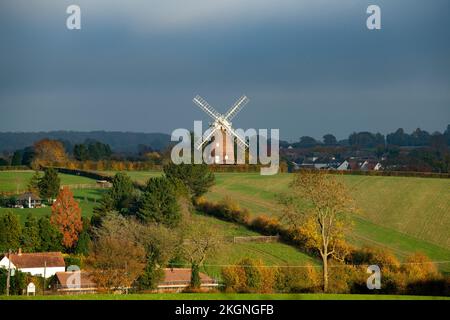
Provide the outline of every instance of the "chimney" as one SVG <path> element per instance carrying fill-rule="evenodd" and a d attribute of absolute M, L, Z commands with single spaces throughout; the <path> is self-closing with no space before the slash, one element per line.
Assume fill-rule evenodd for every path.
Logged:
<path fill-rule="evenodd" d="M 18 255 L 21 256 L 22 255 L 22 251 L 20 247 L 18 250 Z"/>

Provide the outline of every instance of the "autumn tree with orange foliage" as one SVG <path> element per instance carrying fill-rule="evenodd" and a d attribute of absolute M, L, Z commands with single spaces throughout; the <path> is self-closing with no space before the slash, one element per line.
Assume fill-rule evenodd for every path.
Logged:
<path fill-rule="evenodd" d="M 62 243 L 66 248 L 72 248 L 78 239 L 78 236 L 82 229 L 81 209 L 75 200 L 71 191 L 68 187 L 64 187 L 60 192 L 56 200 L 52 206 L 52 213 L 50 219 L 51 223 L 60 231 L 63 236 Z"/>
<path fill-rule="evenodd" d="M 60 141 L 48 139 L 42 139 L 44 140 L 37 141 L 34 145 L 34 150 L 35 154 L 34 159 L 32 165 L 35 169 L 41 166 L 45 166 L 52 165 L 65 162 L 68 158 L 63 145 Z"/>

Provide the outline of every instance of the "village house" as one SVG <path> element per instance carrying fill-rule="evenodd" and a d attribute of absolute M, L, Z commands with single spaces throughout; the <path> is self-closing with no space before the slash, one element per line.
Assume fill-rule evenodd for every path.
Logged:
<path fill-rule="evenodd" d="M 86 271 L 67 271 L 65 272 L 56 272 L 54 280 L 51 286 L 53 290 L 59 293 L 64 294 L 96 293 L 97 287 L 90 273 Z"/>
<path fill-rule="evenodd" d="M 15 207 L 20 208 L 34 208 L 41 207 L 42 203 L 42 199 L 34 194 L 30 192 L 27 192 L 20 195 L 16 198 L 16 202 Z"/>
<path fill-rule="evenodd" d="M 70 294 L 93 293 L 97 292 L 97 287 L 91 274 L 86 271 L 71 271 L 66 272 L 57 272 L 51 288 L 58 293 L 63 294 Z M 164 268 L 164 277 L 157 287 L 154 291 L 159 292 L 180 292 L 189 287 L 191 275 L 191 268 Z M 218 288 L 219 284 L 216 280 L 203 273 L 200 273 L 201 289 L 208 290 Z"/>
<path fill-rule="evenodd" d="M 189 287 L 191 278 L 191 268 L 164 268 L 164 278 L 159 284 L 156 291 L 161 292 L 179 292 Z M 199 274 L 201 282 L 201 289 L 209 290 L 218 288 L 219 284 L 216 280 L 201 272 Z"/>
<path fill-rule="evenodd" d="M 58 272 L 65 272 L 65 263 L 61 252 L 26 253 L 22 253 L 20 249 L 18 253 L 10 254 L 6 254 L 0 261 L 0 268 L 15 270 L 18 270 L 24 273 L 28 273 L 34 276 L 39 276 L 48 278 L 54 275 Z"/>

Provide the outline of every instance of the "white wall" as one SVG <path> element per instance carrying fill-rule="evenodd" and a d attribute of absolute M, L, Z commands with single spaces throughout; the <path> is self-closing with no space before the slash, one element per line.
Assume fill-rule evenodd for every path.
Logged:
<path fill-rule="evenodd" d="M 44 276 L 44 267 L 40 268 L 28 268 L 18 269 L 22 272 L 26 273 L 30 273 L 31 275 L 35 275 Z M 54 275 L 55 275 L 56 272 L 63 272 L 65 271 L 65 267 L 47 267 L 45 271 L 45 277 L 48 278 Z"/>
<path fill-rule="evenodd" d="M 44 267 L 39 267 L 41 268 L 19 268 L 19 271 L 26 273 L 30 273 L 32 275 L 37 275 L 44 276 Z M 52 276 L 57 272 L 63 272 L 65 271 L 65 267 L 47 267 L 45 271 L 45 275 L 47 279 L 48 278 Z M 4 257 L 0 262 L 0 267 L 7 269 L 8 268 L 8 264 L 9 262 L 7 257 Z M 16 269 L 12 262 L 11 264 L 11 269 Z"/>
<path fill-rule="evenodd" d="M 7 269 L 8 269 L 9 265 L 9 260 L 5 255 L 0 261 L 0 267 Z M 12 261 L 10 265 L 11 269 L 15 269 L 15 267 L 13 263 L 12 264 Z"/>

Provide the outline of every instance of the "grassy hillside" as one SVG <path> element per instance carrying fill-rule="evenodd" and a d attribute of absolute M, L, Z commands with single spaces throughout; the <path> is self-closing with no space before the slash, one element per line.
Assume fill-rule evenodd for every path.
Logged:
<path fill-rule="evenodd" d="M 237 236 L 256 236 L 260 234 L 249 230 L 242 226 L 227 222 L 222 221 L 215 218 L 196 214 L 192 218 L 201 221 L 205 221 L 211 226 L 215 228 L 217 232 L 224 240 L 220 248 L 212 257 L 208 258 L 205 264 L 204 271 L 210 275 L 216 277 L 220 277 L 220 271 L 223 266 L 227 265 L 234 264 L 245 258 L 260 259 L 266 266 L 282 266 L 307 265 L 305 264 L 318 265 L 317 261 L 309 256 L 301 252 L 293 247 L 279 242 L 267 243 L 254 242 L 248 243 L 232 243 L 232 237 Z"/>
<path fill-rule="evenodd" d="M 339 176 L 348 186 L 361 212 L 354 216 L 354 231 L 348 240 L 357 245 L 369 245 L 388 248 L 401 258 L 413 252 L 422 251 L 435 261 L 450 260 L 450 179 L 441 179 L 398 177 L 350 176 Z M 217 201 L 228 195 L 242 206 L 248 208 L 253 215 L 277 215 L 279 210 L 276 200 L 276 194 L 287 190 L 292 175 L 282 174 L 271 176 L 262 176 L 257 173 L 216 173 L 216 184 L 207 196 L 211 200 Z M 267 263 L 280 264 L 298 259 L 303 262 L 307 260 L 297 257 L 290 259 L 290 247 L 276 247 L 277 254 L 269 254 L 274 251 L 271 244 L 266 244 L 265 253 L 261 253 Z M 91 215 L 96 202 L 101 195 L 102 190 L 74 190 L 75 195 L 80 202 L 83 209 L 83 215 Z M 0 190 L 6 186 L 10 189 L 15 187 L 10 181 L 23 180 L 24 185 L 33 172 L 29 171 L 20 173 L 0 172 Z M 145 182 L 148 178 L 162 174 L 158 172 L 133 171 L 128 173 L 135 181 Z M 93 183 L 90 179 L 74 176 L 61 175 L 62 184 Z M 240 244 L 234 247 L 242 246 L 237 252 L 236 259 L 240 258 L 239 252 L 246 252 L 255 256 L 261 244 Z M 228 233 L 234 230 L 237 234 L 249 234 L 247 230 L 229 224 L 223 227 Z M 31 210 L 36 214 L 49 214 L 49 208 Z M 28 209 L 15 209 L 16 213 L 24 217 Z M 450 264 L 442 264 L 439 268 L 450 273 Z M 219 256 L 209 264 L 224 264 Z M 202 217 L 213 223 L 219 223 L 215 218 Z M 235 257 L 234 249 L 223 256 Z"/>
<path fill-rule="evenodd" d="M 22 171 L 0 171 L 0 192 L 21 192 L 26 190 L 28 183 L 30 179 L 33 175 L 35 171 L 29 170 Z M 59 174 L 60 179 L 62 185 L 87 184 L 91 184 L 95 183 L 95 180 L 79 176 L 63 174 Z"/>
<path fill-rule="evenodd" d="M 220 271 L 223 265 L 233 264 L 243 259 L 249 257 L 262 260 L 267 265 L 303 265 L 309 263 L 314 265 L 317 264 L 314 259 L 290 246 L 282 243 L 232 243 L 231 239 L 235 236 L 253 236 L 258 234 L 248 230 L 244 227 L 199 214 L 195 214 L 192 218 L 198 221 L 206 221 L 208 225 L 215 227 L 220 236 L 224 238 L 223 244 L 220 249 L 212 258 L 208 259 L 205 263 L 204 271 L 210 275 L 216 277 L 220 277 Z M 73 189 L 75 199 L 79 202 L 82 210 L 82 215 L 88 217 L 92 216 L 94 208 L 105 190 L 103 189 Z M 11 210 L 20 217 L 23 224 L 29 212 L 38 217 L 51 214 L 51 207 L 44 208 L 28 209 L 18 209 L 0 208 L 0 213 Z M 11 179 L 19 181 L 26 185 L 33 172 L 24 171 L 26 172 L 0 172 L 5 174 L 0 176 L 0 184 L 7 185 Z M 81 177 L 66 175 L 60 175 L 63 184 L 94 183 L 94 180 Z M 145 172 L 131 172 L 130 175 L 134 178 L 140 178 L 143 182 L 151 176 L 159 175 L 161 173 Z"/>
<path fill-rule="evenodd" d="M 450 179 L 432 179 L 405 177 L 346 176 L 339 176 L 349 188 L 351 195 L 356 201 L 360 211 L 357 221 L 366 221 L 379 226 L 397 231 L 422 240 L 450 249 Z M 278 213 L 278 208 L 275 197 L 276 193 L 287 191 L 291 177 L 288 173 L 274 176 L 262 176 L 258 174 L 219 174 L 217 176 L 217 183 L 208 197 L 215 200 L 219 199 L 226 195 L 232 196 L 244 206 L 249 208 L 255 214 L 264 214 L 273 215 Z"/>
<path fill-rule="evenodd" d="M 388 248 L 394 252 L 401 258 L 413 252 L 422 251 L 435 261 L 450 260 L 450 180 L 425 178 L 344 175 L 338 177 L 347 185 L 360 210 L 358 214 L 353 217 L 354 223 L 354 232 L 350 238 L 351 242 L 358 245 L 369 245 Z M 253 215 L 278 215 L 279 209 L 276 200 L 276 194 L 287 191 L 289 183 L 293 177 L 289 174 L 280 174 L 272 176 L 262 176 L 257 173 L 216 173 L 216 183 L 211 192 L 207 193 L 207 198 L 214 201 L 220 200 L 226 196 L 230 196 L 242 206 L 248 208 Z M 145 182 L 149 177 L 159 175 L 159 172 L 128 172 L 135 181 Z M 450 272 L 450 264 L 440 266 Z"/>
<path fill-rule="evenodd" d="M 368 245 L 386 247 L 401 257 L 416 251 L 422 251 L 435 261 L 450 260 L 450 179 L 433 179 L 402 177 L 346 176 L 339 176 L 349 188 L 352 196 L 360 209 L 359 213 L 353 217 L 354 223 L 354 231 L 349 240 L 358 245 Z M 228 195 L 238 202 L 244 207 L 248 207 L 254 215 L 278 215 L 279 209 L 276 200 L 276 193 L 287 191 L 291 176 L 287 174 L 281 174 L 274 176 L 263 176 L 251 173 L 216 173 L 217 183 L 207 197 L 211 200 L 217 201 Z M 450 271 L 450 264 L 441 265 L 441 270 Z"/>

